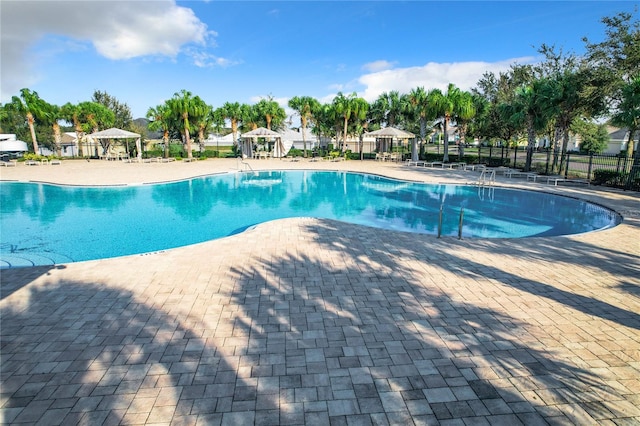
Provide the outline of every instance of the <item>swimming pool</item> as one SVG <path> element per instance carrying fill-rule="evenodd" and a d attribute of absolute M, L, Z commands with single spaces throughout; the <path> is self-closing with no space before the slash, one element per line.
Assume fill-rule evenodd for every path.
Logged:
<path fill-rule="evenodd" d="M 395 180 L 373 175 L 345 172 L 309 171 L 272 171 L 253 173 L 227 173 L 162 184 L 109 187 L 83 187 L 30 183 L 0 182 L 0 268 L 71 262 L 150 252 L 178 247 L 232 235 L 259 223 L 277 219 L 303 216 L 334 219 L 350 223 L 408 232 L 437 235 L 440 210 L 442 206 L 442 236 L 457 236 L 461 209 L 465 209 L 462 236 L 466 238 L 516 238 L 536 236 L 557 236 L 587 232 L 614 226 L 620 222 L 620 216 L 609 209 L 576 199 L 543 193 L 510 189 L 454 185 L 432 185 Z"/>

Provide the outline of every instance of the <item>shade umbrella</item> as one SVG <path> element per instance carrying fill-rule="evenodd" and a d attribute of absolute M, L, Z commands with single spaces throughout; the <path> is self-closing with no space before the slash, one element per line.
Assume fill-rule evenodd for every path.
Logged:
<path fill-rule="evenodd" d="M 110 128 L 105 130 L 96 132 L 90 135 L 88 135 L 95 139 L 131 139 L 136 138 L 137 159 L 141 159 L 142 155 L 141 148 L 140 134 L 116 128 Z M 127 154 L 129 154 L 128 147 L 127 148 Z"/>

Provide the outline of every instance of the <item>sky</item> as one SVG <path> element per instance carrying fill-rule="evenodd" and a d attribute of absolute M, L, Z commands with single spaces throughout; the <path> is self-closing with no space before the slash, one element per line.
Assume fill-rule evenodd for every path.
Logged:
<path fill-rule="evenodd" d="M 130 107 L 134 118 L 144 117 L 149 108 L 159 105 L 184 88 L 217 109 L 226 102 L 255 103 L 270 96 L 285 107 L 292 96 L 310 96 L 328 104 L 338 92 L 355 93 L 371 102 L 384 92 L 396 90 L 404 94 L 417 87 L 445 89 L 450 82 L 464 90 L 472 89 L 485 72 L 503 73 L 512 65 L 540 62 L 539 48 L 543 43 L 579 55 L 584 53 L 583 36 L 595 43 L 604 40 L 606 28 L 601 19 L 623 11 L 634 13 L 639 1 L 320 1 L 279 1 L 71 0 L 0 0 L 0 102 L 6 103 L 24 87 L 37 92 L 47 102 L 59 105 L 89 101 L 96 90 L 105 91 Z"/>

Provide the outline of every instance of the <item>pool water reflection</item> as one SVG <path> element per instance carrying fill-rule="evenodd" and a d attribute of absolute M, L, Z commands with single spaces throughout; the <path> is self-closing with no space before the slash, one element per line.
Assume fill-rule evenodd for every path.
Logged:
<path fill-rule="evenodd" d="M 587 232 L 617 225 L 620 221 L 619 215 L 603 207 L 571 198 L 530 191 L 455 185 L 431 185 L 393 180 L 377 176 L 345 172 L 307 171 L 270 171 L 272 172 L 222 174 L 163 184 L 117 187 L 75 187 L 28 183 L 0 183 L 0 267 L 46 264 L 96 259 L 162 250 L 228 236 L 256 224 L 276 219 L 302 216 L 334 219 L 350 223 L 408 232 L 437 234 L 439 210 L 443 208 L 442 235 L 457 236 L 460 209 L 464 208 L 463 238 L 517 238 L 535 236 L 557 236 Z"/>

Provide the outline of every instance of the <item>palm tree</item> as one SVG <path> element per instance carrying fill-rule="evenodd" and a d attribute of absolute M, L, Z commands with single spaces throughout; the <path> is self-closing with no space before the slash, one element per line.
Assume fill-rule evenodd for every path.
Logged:
<path fill-rule="evenodd" d="M 169 104 L 165 103 L 155 107 L 149 108 L 147 112 L 146 117 L 150 120 L 149 125 L 149 129 L 153 131 L 161 131 L 164 147 L 164 157 L 169 158 L 169 132 L 171 128 L 171 113 Z"/>
<path fill-rule="evenodd" d="M 333 100 L 333 103 L 337 116 L 341 118 L 343 123 L 343 140 L 341 148 L 341 151 L 344 151 L 345 146 L 347 139 L 348 122 L 351 116 L 354 111 L 354 101 L 357 97 L 357 94 L 354 92 L 348 96 L 343 95 L 340 91 Z"/>
<path fill-rule="evenodd" d="M 33 145 L 34 153 L 38 155 L 39 149 L 35 129 L 36 118 L 42 115 L 43 111 L 43 102 L 35 91 L 33 93 L 28 89 L 24 88 L 20 90 L 20 97 L 16 96 L 12 96 L 12 102 L 16 110 L 22 113 L 26 118 L 31 135 Z"/>
<path fill-rule="evenodd" d="M 383 122 L 388 127 L 394 127 L 400 120 L 406 108 L 407 98 L 406 96 L 401 96 L 398 91 L 392 91 L 388 92 L 383 92 L 374 102 L 372 106 L 372 114 L 375 120 L 382 126 Z"/>
<path fill-rule="evenodd" d="M 456 101 L 455 119 L 457 123 L 460 137 L 459 142 L 459 161 L 462 161 L 464 154 L 464 149 L 467 129 L 469 122 L 476 116 L 476 110 L 472 94 L 469 92 L 461 91 Z"/>
<path fill-rule="evenodd" d="M 192 153 L 190 130 L 190 118 L 195 116 L 194 108 L 196 104 L 197 100 L 195 100 L 191 92 L 182 89 L 181 92 L 175 93 L 173 98 L 169 100 L 169 106 L 172 113 L 182 118 L 184 134 L 187 150 L 187 158 L 193 158 Z"/>
<path fill-rule="evenodd" d="M 78 106 L 68 103 L 61 107 L 61 117 L 65 120 L 73 124 L 74 129 L 76 134 L 76 138 L 78 146 L 78 156 L 82 158 L 84 154 L 81 141 L 84 133 L 80 120 L 79 115 L 79 110 Z"/>
<path fill-rule="evenodd" d="M 448 147 L 449 142 L 448 135 L 448 127 L 455 110 L 455 103 L 460 90 L 451 82 L 448 87 L 447 92 L 443 94 L 440 90 L 434 89 L 432 96 L 434 103 L 434 107 L 437 112 L 436 115 L 442 119 L 444 138 L 443 162 L 449 162 Z"/>
<path fill-rule="evenodd" d="M 257 111 L 259 111 L 260 115 L 264 117 L 266 121 L 266 126 L 271 131 L 272 127 L 279 128 L 287 117 L 284 109 L 275 101 L 274 101 L 272 96 L 270 96 L 266 99 L 261 99 L 256 105 Z"/>
<path fill-rule="evenodd" d="M 433 115 L 434 108 L 431 107 L 432 101 L 432 90 L 428 94 L 423 87 L 418 87 L 411 90 L 408 96 L 408 103 L 413 107 L 414 111 L 419 117 L 420 131 L 420 142 L 424 143 L 426 136 L 426 126 L 427 120 L 435 118 Z M 412 145 L 412 161 L 418 161 L 418 154 L 417 143 L 414 137 Z"/>
<path fill-rule="evenodd" d="M 197 96 L 194 98 L 193 113 L 193 123 L 196 127 L 198 131 L 198 140 L 201 154 L 204 150 L 205 133 L 210 130 L 213 108 L 205 103 L 202 99 Z"/>
<path fill-rule="evenodd" d="M 306 159 L 307 155 L 306 134 L 306 129 L 308 122 L 313 117 L 313 112 L 319 106 L 319 102 L 314 98 L 306 96 L 299 97 L 295 96 L 289 100 L 288 105 L 300 115 L 303 141 L 303 155 Z"/>
<path fill-rule="evenodd" d="M 245 108 L 241 104 L 237 102 L 226 102 L 222 107 L 223 114 L 225 118 L 230 120 L 231 127 L 233 135 L 233 141 L 234 145 L 237 144 L 238 137 L 237 136 L 239 123 L 243 121 L 244 112 Z"/>
<path fill-rule="evenodd" d="M 364 99 L 360 97 L 356 97 L 352 102 L 353 116 L 355 123 L 356 128 L 356 132 L 359 136 L 359 144 L 360 160 L 363 160 L 363 136 L 368 126 L 368 119 L 367 121 L 369 107 L 369 103 Z"/>

